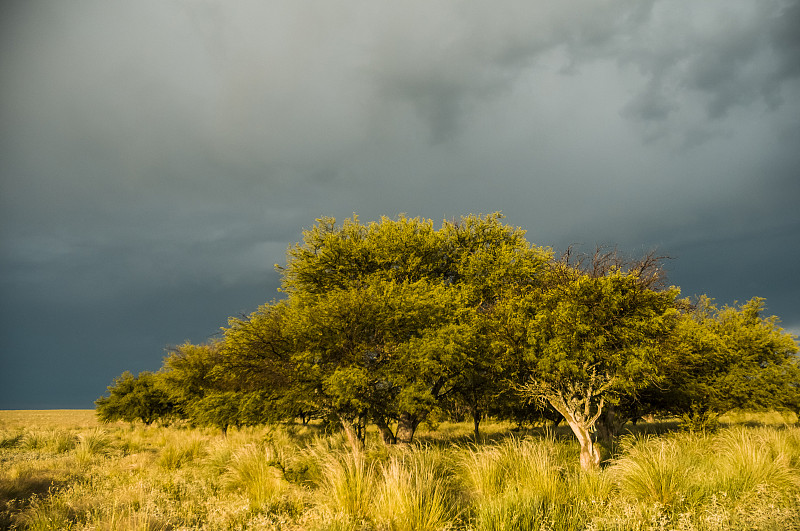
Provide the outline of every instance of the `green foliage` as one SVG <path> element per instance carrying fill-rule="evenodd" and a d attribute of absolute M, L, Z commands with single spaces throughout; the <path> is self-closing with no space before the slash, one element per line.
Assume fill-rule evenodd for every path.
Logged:
<path fill-rule="evenodd" d="M 718 413 L 705 407 L 698 407 L 695 403 L 688 412 L 683 413 L 680 417 L 680 427 L 685 430 L 691 432 L 699 432 L 703 433 L 716 431 L 720 425 Z"/>
<path fill-rule="evenodd" d="M 529 348 L 526 354 L 533 366 L 534 380 L 567 396 L 572 387 L 586 388 L 594 385 L 594 393 L 605 393 L 607 397 L 619 394 L 634 392 L 657 372 L 656 361 L 664 340 L 673 325 L 676 313 L 672 307 L 677 291 L 658 292 L 644 286 L 637 271 L 624 271 L 616 268 L 599 277 L 564 270 L 564 266 L 556 266 L 554 285 L 529 297 L 531 321 L 526 322 Z"/>
<path fill-rule="evenodd" d="M 477 420 L 489 406 L 488 395 L 498 392 L 500 366 L 492 357 L 485 334 L 485 316 L 493 304 L 513 288 L 531 284 L 549 256 L 549 251 L 529 246 L 521 230 L 502 225 L 498 214 L 485 217 L 467 216 L 459 222 L 447 222 L 437 231 L 429 220 L 402 218 L 363 225 L 355 217 L 337 225 L 333 219 L 323 219 L 304 234 L 303 242 L 289 250 L 287 266 L 282 269 L 284 290 L 290 297 L 282 305 L 266 305 L 247 320 L 232 320 L 225 338 L 235 356 L 257 360 L 262 367 L 274 367 L 272 380 L 291 383 L 285 394 L 293 404 L 284 411 L 310 409 L 341 420 L 348 433 L 363 440 L 363 425 L 369 421 L 378 424 L 385 439 L 410 441 L 417 427 L 445 398 L 463 400 Z"/>
<path fill-rule="evenodd" d="M 438 230 L 430 220 L 402 217 L 363 224 L 355 216 L 340 223 L 331 218 L 319 219 L 287 253 L 287 265 L 279 268 L 285 300 L 268 302 L 246 317 L 230 318 L 222 339 L 201 345 L 186 343 L 170 350 L 159 373 L 123 374 L 109 388 L 109 396 L 97 400 L 97 413 L 101 420 L 182 421 L 191 426 L 212 426 L 223 431 L 270 422 L 322 421 L 327 429 L 339 425 L 354 452 L 366 446 L 368 430 L 375 425 L 384 443 L 411 442 L 420 425 L 434 426 L 448 415 L 472 419 L 474 439 L 480 441 L 480 424 L 488 415 L 526 423 L 566 421 L 579 441 L 581 466 L 596 469 L 604 453 L 615 452 L 614 440 L 627 422 L 653 412 L 681 416 L 686 430 L 712 431 L 717 414 L 737 408 L 765 409 L 800 408 L 800 370 L 794 338 L 779 328 L 777 317 L 763 318 L 764 300 L 756 298 L 740 306 L 718 308 L 704 297 L 695 305 L 677 298 L 679 289 L 665 286 L 659 258 L 651 254 L 632 262 L 599 248 L 592 256 L 555 259 L 551 250 L 528 244 L 522 229 L 505 225 L 498 213 L 443 222 Z"/>
<path fill-rule="evenodd" d="M 667 342 L 677 318 L 674 303 L 678 293 L 677 289 L 658 290 L 658 261 L 650 255 L 632 264 L 625 264 L 612 253 L 601 254 L 598 250 L 588 266 L 564 260 L 551 264 L 546 282 L 539 288 L 529 290 L 500 310 L 501 321 L 506 327 L 498 337 L 500 346 L 522 358 L 530 378 L 521 391 L 530 399 L 549 404 L 565 418 L 581 444 L 581 463 L 585 470 L 599 466 L 600 456 L 589 435 L 607 403 L 617 402 L 620 396 L 632 396 L 659 375 L 659 356 Z"/>
<path fill-rule="evenodd" d="M 221 366 L 224 360 L 221 342 L 215 342 L 204 345 L 195 345 L 187 342 L 170 350 L 164 361 L 160 375 L 163 386 L 170 396 L 175 405 L 178 415 L 189 418 L 193 417 L 191 410 L 192 405 L 195 401 L 203 399 L 210 389 L 215 389 L 220 378 Z"/>
<path fill-rule="evenodd" d="M 297 343 L 296 329 L 292 323 L 296 314 L 287 302 L 281 301 L 262 305 L 246 318 L 230 318 L 224 333 L 224 361 L 220 370 L 232 380 L 240 390 L 250 393 L 249 405 L 245 403 L 243 424 L 254 424 L 265 421 L 291 420 L 297 417 L 309 418 L 318 414 L 309 393 L 314 393 L 306 375 L 299 371 L 294 358 L 300 347 Z M 256 409 L 261 415 L 255 415 Z"/>
<path fill-rule="evenodd" d="M 683 300 L 684 308 L 673 338 L 672 346 L 661 359 L 661 370 L 665 375 L 664 382 L 647 390 L 644 394 L 644 401 L 653 409 L 686 416 L 687 420 L 697 423 L 706 417 L 736 409 L 765 410 L 786 408 L 797 409 L 800 404 L 800 368 L 796 354 L 798 350 L 795 338 L 781 329 L 776 316 L 764 317 L 765 299 L 755 298 L 738 306 L 717 307 L 707 297 L 701 297 L 694 306 Z"/>
<path fill-rule="evenodd" d="M 109 395 L 102 397 L 95 401 L 97 414 L 101 421 L 110 422 L 121 420 L 131 422 L 139 420 L 148 425 L 160 418 L 169 416 L 173 410 L 173 405 L 167 392 L 159 386 L 156 375 L 148 371 L 141 372 L 137 377 L 126 371 L 114 381 L 113 385 L 108 387 Z"/>

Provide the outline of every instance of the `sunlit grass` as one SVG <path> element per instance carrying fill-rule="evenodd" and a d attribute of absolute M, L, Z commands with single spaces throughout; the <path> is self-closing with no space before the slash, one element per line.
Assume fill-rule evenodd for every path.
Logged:
<path fill-rule="evenodd" d="M 77 441 L 77 437 L 69 431 L 61 428 L 44 431 L 32 431 L 27 433 L 22 440 L 22 447 L 29 450 L 40 450 L 52 453 L 64 453 L 75 448 Z"/>
<path fill-rule="evenodd" d="M 697 441 L 707 439 L 701 435 L 695 435 L 690 438 L 673 436 L 629 438 L 623 441 L 621 456 L 615 460 L 610 469 L 622 493 L 645 505 L 658 505 L 674 512 L 695 505 L 702 498 L 700 461 L 701 457 L 697 449 Z"/>
<path fill-rule="evenodd" d="M 364 450 L 353 454 L 341 434 L 326 434 L 314 427 L 278 426 L 230 430 L 226 438 L 218 430 L 120 424 L 98 425 L 77 414 L 72 426 L 60 415 L 39 415 L 43 423 L 13 421 L 2 411 L 0 429 L 0 529 L 151 530 L 182 529 L 367 530 L 448 529 L 468 531 L 501 530 L 686 530 L 711 531 L 733 529 L 775 530 L 800 529 L 800 429 L 771 415 L 742 415 L 740 424 L 726 417 L 720 430 L 706 435 L 678 432 L 676 423 L 640 424 L 618 446 L 613 459 L 596 474 L 582 473 L 577 461 L 577 445 L 567 431 L 534 429 L 511 432 L 508 424 L 490 422 L 476 444 L 470 424 L 441 423 L 438 431 L 420 433 L 416 444 L 385 448 L 372 433 Z"/>
<path fill-rule="evenodd" d="M 410 449 L 392 457 L 382 467 L 382 483 L 376 513 L 376 520 L 390 530 L 436 531 L 450 528 L 463 511 L 461 490 L 447 453 L 437 449 L 421 447 Z"/>
<path fill-rule="evenodd" d="M 716 440 L 716 448 L 720 457 L 716 468 L 718 481 L 717 489 L 733 496 L 748 494 L 759 488 L 773 488 L 779 491 L 786 491 L 797 485 L 800 480 L 799 470 L 791 468 L 790 463 L 797 460 L 797 447 L 784 444 L 784 440 L 771 430 L 760 429 L 750 430 L 740 427 L 735 427 L 721 433 Z"/>
<path fill-rule="evenodd" d="M 0 429 L 22 429 L 33 427 L 40 429 L 48 429 L 63 428 L 72 429 L 93 428 L 101 426 L 93 409 L 79 410 L 0 410 Z"/>
<path fill-rule="evenodd" d="M 184 438 L 177 438 L 166 442 L 160 452 L 156 463 L 163 468 L 169 470 L 174 470 L 203 456 L 205 452 L 204 448 L 206 441 L 199 437 L 190 435 Z"/>
<path fill-rule="evenodd" d="M 335 452 L 319 456 L 321 461 L 320 465 L 321 477 L 319 492 L 321 496 L 323 506 L 332 514 L 336 515 L 339 520 L 355 525 L 367 522 L 371 519 L 374 507 L 375 498 L 378 493 L 378 479 L 376 467 L 374 462 L 369 462 L 364 453 L 350 450 L 346 452 Z"/>
<path fill-rule="evenodd" d="M 795 412 L 787 411 L 753 412 L 747 411 L 732 411 L 719 417 L 720 422 L 726 425 L 743 425 L 752 427 L 759 426 L 771 426 L 776 427 L 796 425 L 800 420 Z"/>

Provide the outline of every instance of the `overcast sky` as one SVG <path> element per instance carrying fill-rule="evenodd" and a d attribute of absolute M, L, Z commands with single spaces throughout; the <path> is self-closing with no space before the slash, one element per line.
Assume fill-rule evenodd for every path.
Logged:
<path fill-rule="evenodd" d="M 363 222 L 404 213 L 440 221 L 471 213 L 504 212 L 507 223 L 525 228 L 530 242 L 560 250 L 571 244 L 614 244 L 634 255 L 654 249 L 669 256 L 670 279 L 686 296 L 706 293 L 722 304 L 762 296 L 787 329 L 800 333 L 800 2 L 785 0 L 590 0 L 403 1 L 90 0 L 2 2 L 0 18 L 0 408 L 89 408 L 122 371 L 158 370 L 167 346 L 211 338 L 230 316 L 248 312 L 279 295 L 274 263 L 285 263 L 285 251 L 317 217 L 358 215 Z"/>

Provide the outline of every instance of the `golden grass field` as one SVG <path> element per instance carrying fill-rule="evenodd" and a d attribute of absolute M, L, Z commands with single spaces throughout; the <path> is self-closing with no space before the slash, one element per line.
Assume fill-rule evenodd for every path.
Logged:
<path fill-rule="evenodd" d="M 46 411 L 0 411 L 0 529 L 149 530 L 222 529 L 313 530 L 671 530 L 800 530 L 800 429 L 793 414 L 740 413 L 723 417 L 723 428 L 711 434 L 677 432 L 675 423 L 641 424 L 621 441 L 600 472 L 589 474 L 580 471 L 577 461 L 578 450 L 569 431 L 537 429 L 513 432 L 506 423 L 485 423 L 483 441 L 477 445 L 470 439 L 471 425 L 443 423 L 435 430 L 423 431 L 413 446 L 384 447 L 372 432 L 363 451 L 349 451 L 341 434 L 322 432 L 319 426 L 283 425 L 231 430 L 227 437 L 216 431 L 203 428 L 98 423 L 92 410 L 54 410 Z"/>
<path fill-rule="evenodd" d="M 48 429 L 63 428 L 67 429 L 84 428 L 95 428 L 101 425 L 97 418 L 93 409 L 67 410 L 0 410 L 0 429 L 6 430 L 35 428 L 40 429 Z"/>

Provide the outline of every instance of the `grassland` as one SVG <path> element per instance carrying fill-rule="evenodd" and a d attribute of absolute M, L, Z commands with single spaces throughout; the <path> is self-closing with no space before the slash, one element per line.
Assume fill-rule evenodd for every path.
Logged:
<path fill-rule="evenodd" d="M 793 416 L 740 414 L 723 418 L 723 428 L 712 434 L 684 434 L 669 423 L 639 425 L 635 432 L 624 437 L 601 472 L 587 475 L 578 470 L 577 447 L 568 433 L 557 430 L 512 431 L 500 423 L 485 426 L 485 440 L 476 445 L 470 438 L 471 425 L 446 424 L 422 433 L 415 446 L 386 448 L 372 433 L 363 452 L 349 452 L 341 435 L 323 433 L 319 427 L 283 426 L 231 430 L 227 437 L 208 429 L 97 423 L 92 411 L 0 411 L 0 529 L 153 530 L 181 529 L 392 530 L 706 530 L 800 530 L 800 431 Z"/>

